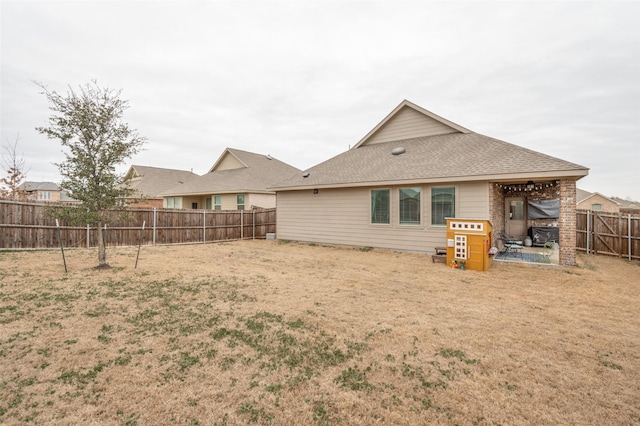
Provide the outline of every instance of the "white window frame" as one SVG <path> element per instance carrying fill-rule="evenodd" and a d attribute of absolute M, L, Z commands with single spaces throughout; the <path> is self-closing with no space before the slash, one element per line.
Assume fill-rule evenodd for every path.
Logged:
<path fill-rule="evenodd" d="M 437 186 L 431 186 L 429 193 L 429 222 L 431 227 L 446 227 L 446 217 L 456 217 L 459 203 L 458 200 L 459 188 L 455 185 L 441 185 Z M 446 216 L 442 219 L 445 219 L 443 223 L 434 223 L 434 212 L 433 195 L 434 189 L 444 189 L 447 188 L 453 188 L 453 216 Z"/>
<path fill-rule="evenodd" d="M 404 187 L 398 188 L 398 224 L 401 226 L 421 226 L 423 214 L 422 213 L 423 208 L 422 199 L 423 188 L 419 186 L 414 187 Z M 402 207 L 401 190 L 416 190 L 418 195 L 418 222 L 403 222 L 402 211 L 401 212 Z"/>
<path fill-rule="evenodd" d="M 392 193 L 390 188 L 374 188 L 370 190 L 369 205 L 369 221 L 371 225 L 380 226 L 387 226 L 391 224 L 391 214 L 392 198 L 391 200 Z M 387 222 L 373 222 L 374 216 L 374 210 L 373 201 L 374 201 L 373 197 L 374 191 L 386 191 L 388 195 Z"/>
<path fill-rule="evenodd" d="M 246 204 L 246 194 L 237 194 L 236 197 L 236 206 L 237 210 L 245 210 Z M 242 197 L 242 203 L 238 202 L 240 201 L 239 197 Z"/>

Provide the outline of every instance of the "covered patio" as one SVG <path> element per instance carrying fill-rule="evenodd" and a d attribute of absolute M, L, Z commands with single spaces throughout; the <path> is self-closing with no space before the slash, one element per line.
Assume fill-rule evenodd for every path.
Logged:
<path fill-rule="evenodd" d="M 537 263 L 535 264 L 575 265 L 576 244 L 576 178 L 556 178 L 546 177 L 542 179 L 538 177 L 527 180 L 492 182 L 490 200 L 491 220 L 494 225 L 494 244 L 500 251 L 494 256 L 494 261 Z M 505 250 L 505 242 L 501 235 L 507 235 L 521 242 L 513 249 Z M 544 245 L 548 241 L 557 243 L 555 250 Z M 553 210 L 544 211 L 546 202 L 553 205 Z M 545 238 L 537 240 L 537 236 L 545 234 Z"/>

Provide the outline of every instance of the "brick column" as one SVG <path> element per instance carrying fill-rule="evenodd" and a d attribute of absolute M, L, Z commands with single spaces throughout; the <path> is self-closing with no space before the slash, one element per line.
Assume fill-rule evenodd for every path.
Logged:
<path fill-rule="evenodd" d="M 574 180 L 560 179 L 560 207 L 559 230 L 559 261 L 560 265 L 575 266 L 576 262 L 576 183 Z"/>
<path fill-rule="evenodd" d="M 492 245 L 498 247 L 499 233 L 504 230 L 504 217 L 505 207 L 504 203 L 505 197 L 502 188 L 494 183 L 489 183 L 489 218 L 493 227 L 493 238 Z"/>

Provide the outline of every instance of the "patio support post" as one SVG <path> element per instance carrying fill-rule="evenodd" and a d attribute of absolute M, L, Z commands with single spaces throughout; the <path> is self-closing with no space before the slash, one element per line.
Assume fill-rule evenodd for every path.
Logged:
<path fill-rule="evenodd" d="M 575 266 L 576 262 L 576 184 L 575 180 L 567 179 L 561 179 L 559 182 L 560 209 L 559 228 L 559 265 Z"/>

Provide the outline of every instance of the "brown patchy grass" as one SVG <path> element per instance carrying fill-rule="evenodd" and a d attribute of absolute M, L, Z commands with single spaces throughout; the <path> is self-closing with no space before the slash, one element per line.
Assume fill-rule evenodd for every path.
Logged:
<path fill-rule="evenodd" d="M 329 247 L 272 241 L 246 241 L 223 244 L 143 248 L 135 270 L 135 248 L 110 249 L 108 257 L 112 270 L 95 270 L 96 251 L 76 250 L 66 252 L 70 272 L 64 273 L 60 252 L 0 252 L 0 424 L 140 424 L 318 424 L 462 424 L 467 425 L 530 424 L 640 424 L 640 264 L 619 259 L 581 255 L 576 268 L 565 268 L 495 263 L 489 272 L 462 271 L 431 263 L 429 256 L 366 249 Z"/>

